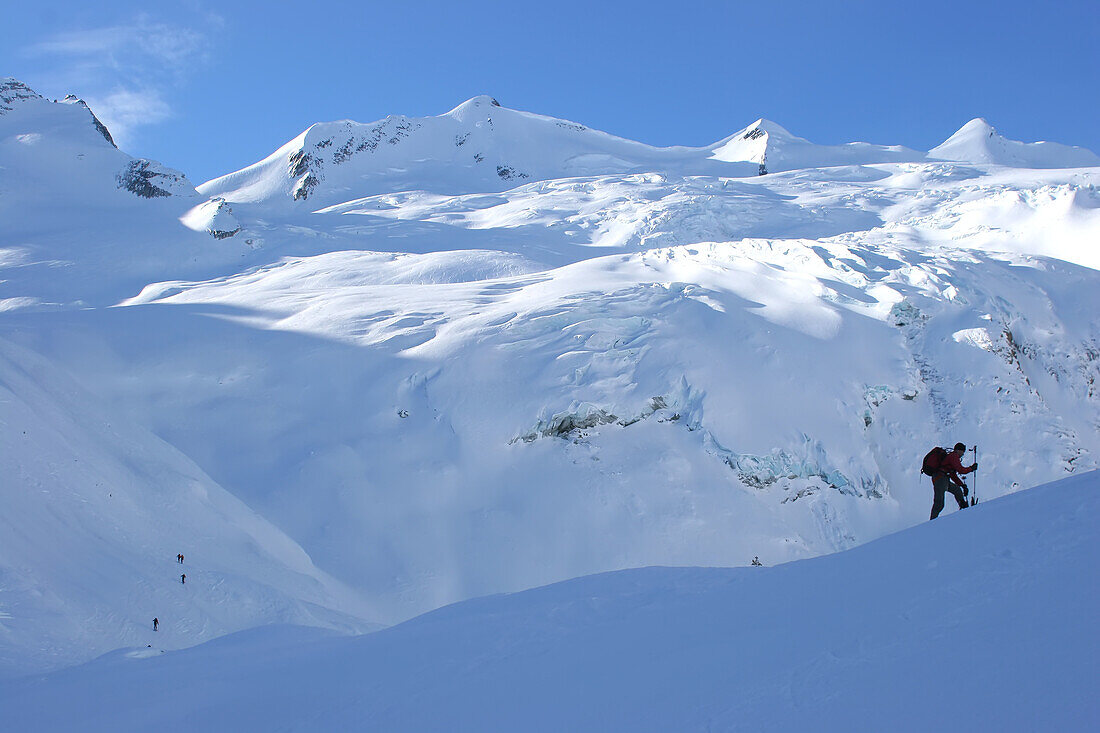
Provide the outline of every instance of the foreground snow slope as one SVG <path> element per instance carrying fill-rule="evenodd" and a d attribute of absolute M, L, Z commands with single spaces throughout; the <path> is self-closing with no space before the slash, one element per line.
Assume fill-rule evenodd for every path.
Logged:
<path fill-rule="evenodd" d="M 730 569 L 650 568 L 587 577 L 517 594 L 487 597 L 451 606 L 383 631 L 350 640 L 287 628 L 257 630 L 165 655 L 154 649 L 115 653 L 82 667 L 8 684 L 0 693 L 0 704 L 12 729 L 48 731 L 334 730 L 437 731 L 930 731 L 1091 731 L 1100 726 L 1100 703 L 1095 693 L 1100 645 L 1094 626 L 1100 610 L 1100 587 L 1094 580 L 1100 540 L 1100 474 L 1093 472 L 990 502 L 840 554 L 775 567 Z"/>

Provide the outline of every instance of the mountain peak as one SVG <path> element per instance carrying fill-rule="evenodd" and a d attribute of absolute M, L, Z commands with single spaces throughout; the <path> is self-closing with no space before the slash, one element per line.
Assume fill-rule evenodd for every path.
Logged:
<path fill-rule="evenodd" d="M 965 124 L 949 138 L 944 144 L 956 140 L 965 138 L 969 139 L 1001 137 L 995 128 L 984 118 L 980 117 L 976 117 Z"/>
<path fill-rule="evenodd" d="M 94 114 L 84 101 L 71 94 L 59 101 L 47 100 L 24 83 L 11 77 L 0 78 L 0 117 L 20 109 L 19 116 L 23 121 L 19 124 L 28 124 L 29 120 L 36 119 L 36 115 L 45 115 L 46 117 L 37 118 L 39 122 L 45 119 L 56 119 L 59 104 L 81 107 L 86 112 L 98 134 L 113 147 L 117 147 L 108 129 Z M 77 129 L 83 128 L 86 123 L 79 113 L 67 113 Z"/>
<path fill-rule="evenodd" d="M 81 107 L 88 112 L 96 129 L 104 139 L 114 147 L 118 147 L 106 125 L 97 117 L 86 102 L 72 94 L 69 94 L 59 102 L 65 104 L 69 104 Z"/>
<path fill-rule="evenodd" d="M 777 123 L 765 118 L 760 118 L 753 123 L 742 130 L 738 134 L 744 139 L 753 139 L 754 136 L 758 136 L 764 134 L 771 136 L 787 138 L 797 138 L 792 133 Z"/>
<path fill-rule="evenodd" d="M 462 120 L 472 116 L 483 117 L 491 113 L 493 108 L 502 108 L 502 105 L 494 97 L 487 95 L 478 95 L 463 102 L 445 114 L 457 119 Z"/>
<path fill-rule="evenodd" d="M 41 96 L 24 83 L 11 77 L 0 78 L 0 116 L 13 110 L 15 105 L 23 100 L 34 99 L 41 99 Z"/>
<path fill-rule="evenodd" d="M 1100 165 L 1100 157 L 1084 148 L 1043 141 L 1027 143 L 1009 139 L 1000 134 L 986 119 L 978 117 L 969 121 L 940 145 L 929 151 L 929 157 L 935 159 L 1030 168 L 1046 168 L 1092 166 Z"/>

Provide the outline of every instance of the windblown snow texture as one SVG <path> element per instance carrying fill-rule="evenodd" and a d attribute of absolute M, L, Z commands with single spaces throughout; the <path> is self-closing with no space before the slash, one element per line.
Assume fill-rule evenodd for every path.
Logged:
<path fill-rule="evenodd" d="M 995 139 L 972 123 L 931 153 L 872 143 L 818 146 L 762 119 L 712 146 L 656 148 L 477 97 L 438 117 L 316 124 L 255 165 L 192 188 L 182 174 L 117 150 L 82 105 L 45 100 L 13 79 L 0 84 L 0 386 L 0 496 L 14 510 L 0 517 L 0 674 L 68 666 L 146 637 L 159 617 L 158 645 L 173 649 L 262 624 L 291 622 L 352 631 L 400 621 L 456 601 L 630 567 L 771 564 L 843 550 L 926 520 L 932 494 L 919 460 L 932 445 L 962 441 L 982 447 L 978 489 L 988 499 L 1097 466 L 1100 453 L 1100 192 L 1100 169 L 1086 150 Z M 180 551 L 196 562 L 183 588 L 172 559 Z"/>

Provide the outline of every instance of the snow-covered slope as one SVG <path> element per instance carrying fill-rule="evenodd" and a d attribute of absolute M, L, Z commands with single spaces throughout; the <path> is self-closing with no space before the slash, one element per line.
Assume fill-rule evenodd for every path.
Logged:
<path fill-rule="evenodd" d="M 777 567 L 726 569 L 650 568 L 582 578 L 545 588 L 462 603 L 360 638 L 324 638 L 295 629 L 275 628 L 238 635 L 181 652 L 121 651 L 80 668 L 8 684 L 0 693 L 0 706 L 14 729 L 48 731 L 240 730 L 532 731 L 912 731 L 1091 731 L 1100 726 L 1100 705 L 1095 694 L 1099 588 L 1092 582 L 1100 537 L 1100 476 L 1094 472 L 991 502 L 847 552 Z"/>
<path fill-rule="evenodd" d="M 0 495 L 4 506 L 0 523 L 0 677 L 72 664 L 119 646 L 156 642 L 162 648 L 179 648 L 237 630 L 273 623 L 311 624 L 347 630 L 364 630 L 371 627 L 369 603 L 316 569 L 300 547 L 208 478 L 191 460 L 84 391 L 45 360 L 0 339 L 0 423 L 4 427 L 0 455 Z M 159 618 L 161 630 L 153 634 L 152 618 Z M 176 553 L 184 553 L 184 564 L 176 564 Z"/>
<path fill-rule="evenodd" d="M 9 78 L 0 78 L 0 152 L 4 166 L 15 179 L 4 183 L 15 184 L 4 193 L 8 196 L 21 188 L 33 195 L 48 194 L 57 198 L 72 197 L 83 202 L 91 195 L 96 195 L 96 203 L 103 204 L 112 199 L 127 200 L 131 197 L 150 199 L 175 196 L 196 196 L 194 188 L 182 173 L 164 167 L 153 161 L 133 158 L 118 150 L 109 132 L 83 101 L 71 95 L 60 102 L 48 101 L 19 81 Z"/>
<path fill-rule="evenodd" d="M 244 503 L 188 510 L 193 531 L 255 514 L 314 563 L 300 582 L 281 581 L 294 553 L 219 547 L 225 562 L 245 555 L 264 601 L 245 615 L 221 618 L 215 603 L 189 609 L 206 635 L 277 619 L 304 620 L 306 603 L 321 606 L 316 623 L 338 626 L 346 616 L 392 623 L 449 602 L 637 565 L 739 565 L 758 555 L 770 563 L 833 552 L 925 520 L 930 488 L 915 472 L 920 457 L 933 443 L 977 442 L 982 452 L 979 491 L 990 497 L 1099 465 L 1100 457 L 1100 248 L 1100 168 L 1038 169 L 950 161 L 868 162 L 909 151 L 853 145 L 827 154 L 771 125 L 748 144 L 701 148 L 657 149 L 476 99 L 441 117 L 373 125 L 316 126 L 273 159 L 214 182 L 225 189 L 143 199 L 117 185 L 132 160 L 97 133 L 88 111 L 11 86 L 0 126 L 0 330 L 18 400 L 0 404 L 0 448 L 22 478 L 0 482 L 0 500 L 13 495 L 27 516 L 50 516 L 50 496 L 25 489 L 41 480 L 84 498 L 71 458 L 106 466 L 141 490 L 140 516 L 170 514 L 180 475 L 198 475 L 209 493 Z M 70 393 L 97 403 L 76 456 L 61 441 L 24 448 L 21 424 L 48 402 L 61 416 L 82 411 Z M 133 529 L 73 566 L 76 574 L 143 572 L 159 579 L 146 530 Z M 105 585 L 100 616 L 149 623 L 115 581 Z M 128 441 L 94 440 L 95 425 L 124 425 L 154 464 L 134 474 Z M 17 664 L 47 630 L 31 625 L 0 642 Z M 11 551 L 41 578 L 52 566 L 48 548 L 35 542 Z M 109 623 L 70 650 L 84 658 L 121 640 Z M 89 614 L 76 602 L 65 604 L 53 628 L 81 628 Z M 292 194 L 317 159 L 325 176 L 304 200 Z M 43 364 L 32 401 L 19 364 Z M 298 176 L 288 172 L 289 159 L 305 149 L 314 158 Z M 794 168 L 759 176 L 757 154 Z M 82 180 L 75 174 L 94 146 L 103 160 Z M 366 598 L 365 606 L 341 596 L 340 582 Z M 47 143 L 46 132 L 72 122 L 72 132 Z M 42 134 L 37 154 L 19 137 Z M 529 175 L 507 179 L 497 164 Z"/>
<path fill-rule="evenodd" d="M 468 100 L 447 113 L 435 117 L 413 118 L 394 115 L 370 124 L 345 121 L 315 124 L 257 164 L 203 184 L 200 189 L 205 195 L 221 197 L 232 203 L 269 203 L 277 211 L 296 201 L 309 210 L 371 194 L 408 190 L 422 190 L 448 194 L 505 190 L 525 182 L 572 176 L 669 170 L 679 173 L 754 175 L 757 167 L 748 163 L 730 164 L 708 160 L 704 148 L 656 148 L 587 128 L 580 124 L 506 108 L 487 95 Z"/>
<path fill-rule="evenodd" d="M 146 159 L 135 158 L 117 149 L 109 133 L 83 101 L 71 96 L 59 102 L 47 100 L 17 80 L 0 77 L 0 268 L 4 269 L 0 308 L 37 303 L 47 306 L 77 300 L 108 305 L 118 287 L 129 288 L 186 271 L 199 277 L 240 258 L 238 252 L 219 245 L 210 235 L 191 232 L 178 219 L 203 200 L 183 173 Z"/>
<path fill-rule="evenodd" d="M 1007 139 L 1001 135 L 983 118 L 974 118 L 943 143 L 929 151 L 929 158 L 937 159 L 1000 165 L 1025 168 L 1051 168 L 1094 167 L 1100 165 L 1100 157 L 1087 149 L 1050 142 L 1025 143 Z"/>

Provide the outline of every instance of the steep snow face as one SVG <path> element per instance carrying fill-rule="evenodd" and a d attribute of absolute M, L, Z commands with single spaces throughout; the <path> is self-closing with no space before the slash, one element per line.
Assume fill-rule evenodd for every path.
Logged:
<path fill-rule="evenodd" d="M 1100 705 L 1094 692 L 1100 593 L 1092 577 L 1100 534 L 1100 477 L 1094 472 L 988 503 L 841 554 L 772 568 L 650 568 L 588 577 L 530 591 L 462 603 L 361 638 L 326 638 L 288 627 L 257 630 L 184 651 L 124 650 L 75 670 L 10 683 L 0 688 L 0 704 L 14 729 L 43 731 L 252 730 L 521 731 L 762 731 L 1095 730 L 1100 723 Z"/>
<path fill-rule="evenodd" d="M 929 158 L 936 159 L 1000 165 L 1024 168 L 1052 168 L 1091 167 L 1100 165 L 1100 157 L 1087 149 L 1050 142 L 1025 143 L 1008 139 L 999 134 L 987 121 L 976 117 L 961 128 L 943 143 L 928 152 Z"/>
<path fill-rule="evenodd" d="M 207 477 L 200 468 L 166 443 L 131 423 L 124 414 L 80 388 L 52 364 L 0 338 L 0 397 L 3 428 L 0 444 L 0 574 L 0 677 L 70 665 L 121 646 L 181 647 L 241 629 L 272 623 L 311 624 L 349 631 L 371 629 L 369 605 L 356 594 L 317 569 L 298 545 Z M 154 634 L 152 619 L 159 618 L 160 629 Z M 185 554 L 185 564 L 175 562 L 178 553 Z"/>
<path fill-rule="evenodd" d="M 117 145 L 108 129 L 95 115 L 84 100 L 78 98 L 74 95 L 69 94 L 60 103 L 76 105 L 87 110 L 97 131 L 101 134 L 108 143 L 117 148 Z"/>
<path fill-rule="evenodd" d="M 758 174 L 764 174 L 805 168 L 882 163 L 922 161 L 925 157 L 923 153 L 900 146 L 885 146 L 856 142 L 840 145 L 816 145 L 805 139 L 795 136 L 774 122 L 761 119 L 713 147 L 713 159 L 727 162 L 746 161 L 758 164 Z"/>

